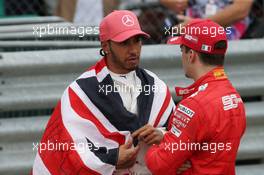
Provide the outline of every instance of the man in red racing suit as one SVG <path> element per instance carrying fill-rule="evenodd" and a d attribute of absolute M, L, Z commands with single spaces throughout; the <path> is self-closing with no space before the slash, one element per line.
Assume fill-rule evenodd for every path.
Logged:
<path fill-rule="evenodd" d="M 181 45 L 183 66 L 186 76 L 195 80 L 194 84 L 186 88 L 176 88 L 176 94 L 183 96 L 182 100 L 177 106 L 170 119 L 169 130 L 164 136 L 163 141 L 158 145 L 153 145 L 147 152 L 145 156 L 146 163 L 151 172 L 155 175 L 159 175 L 164 174 L 171 175 L 175 174 L 181 165 L 188 160 L 190 161 L 192 166 L 181 174 L 188 175 L 235 175 L 235 161 L 241 138 L 245 130 L 246 123 L 244 105 L 240 96 L 227 78 L 223 67 L 224 57 L 227 47 L 226 33 L 218 34 L 214 37 L 203 34 L 184 34 L 179 37 L 170 39 L 168 43 Z M 209 20 L 194 20 L 186 26 L 188 27 L 214 27 L 219 28 L 219 25 Z"/>

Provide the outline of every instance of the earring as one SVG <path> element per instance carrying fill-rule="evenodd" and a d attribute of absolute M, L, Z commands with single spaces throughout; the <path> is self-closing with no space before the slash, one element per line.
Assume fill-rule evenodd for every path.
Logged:
<path fill-rule="evenodd" d="M 106 56 L 106 54 L 103 49 L 100 49 L 100 55 L 102 56 Z"/>

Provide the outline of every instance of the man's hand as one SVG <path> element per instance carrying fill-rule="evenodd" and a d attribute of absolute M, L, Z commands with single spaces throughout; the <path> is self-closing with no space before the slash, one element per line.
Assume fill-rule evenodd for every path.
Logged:
<path fill-rule="evenodd" d="M 119 149 L 118 161 L 116 167 L 116 169 L 123 169 L 130 168 L 135 164 L 138 152 L 139 152 L 139 146 L 135 147 L 132 146 L 133 143 L 131 138 L 126 144 L 120 146 Z"/>
<path fill-rule="evenodd" d="M 190 168 L 191 168 L 191 162 L 190 161 L 186 161 L 177 171 L 177 174 L 181 174 Z"/>
<path fill-rule="evenodd" d="M 150 145 L 155 144 L 159 144 L 163 138 L 163 133 L 159 130 L 148 124 L 146 125 L 132 133 L 132 137 L 135 138 L 136 138 L 140 141 L 144 141 L 146 144 Z"/>

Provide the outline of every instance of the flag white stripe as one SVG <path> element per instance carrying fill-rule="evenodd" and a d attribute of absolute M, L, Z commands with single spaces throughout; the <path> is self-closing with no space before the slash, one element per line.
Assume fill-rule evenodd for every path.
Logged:
<path fill-rule="evenodd" d="M 51 175 L 51 174 L 48 169 L 47 169 L 40 156 L 38 152 L 37 154 L 34 161 L 32 173 L 34 175 Z"/>
<path fill-rule="evenodd" d="M 157 118 L 156 118 L 159 112 L 160 111 L 164 101 L 166 97 L 167 87 L 164 82 L 161 81 L 156 75 L 149 71 L 147 71 L 147 73 L 154 77 L 154 83 L 156 87 L 156 90 L 160 91 L 164 91 L 165 92 L 160 92 L 154 93 L 153 104 L 152 102 L 152 107 L 149 119 L 149 124 L 154 125 L 155 122 Z"/>
<path fill-rule="evenodd" d="M 97 74 L 97 78 L 99 82 L 102 82 L 105 77 L 109 74 L 109 72 L 106 66 L 98 73 Z"/>
<path fill-rule="evenodd" d="M 70 86 L 70 87 L 77 95 L 82 101 L 85 105 L 91 112 L 93 115 L 97 117 L 97 118 L 104 126 L 109 132 L 119 132 L 123 134 L 123 135 L 127 135 L 131 134 L 127 131 L 125 131 L 121 132 L 116 129 L 109 121 L 104 115 L 92 102 L 89 98 L 83 91 L 80 87 L 76 82 L 73 82 Z"/>
<path fill-rule="evenodd" d="M 83 74 L 78 77 L 78 79 L 82 79 L 89 78 L 95 76 L 95 69 L 94 69 L 87 71 L 83 73 Z"/>
<path fill-rule="evenodd" d="M 173 100 L 171 97 L 170 102 L 167 108 L 164 112 L 159 123 L 159 126 L 163 126 L 167 121 L 170 115 L 170 114 L 172 111 L 175 105 Z"/>
<path fill-rule="evenodd" d="M 77 152 L 80 156 L 84 164 L 89 168 L 102 174 L 107 175 L 112 175 L 112 174 L 115 169 L 116 168 L 112 165 L 106 164 L 103 162 L 96 156 L 90 151 L 86 149 L 85 152 L 82 148 L 82 144 L 87 143 L 86 139 L 85 137 L 89 138 L 92 142 L 101 146 L 109 148 L 117 148 L 119 144 L 112 140 L 105 138 L 96 127 L 93 123 L 88 120 L 81 118 L 71 107 L 69 97 L 68 88 L 64 93 L 62 97 L 61 104 L 61 108 L 62 120 L 65 127 L 67 131 L 68 131 L 74 142 L 77 146 L 76 149 Z"/>
<path fill-rule="evenodd" d="M 97 73 L 97 78 L 99 82 L 102 82 L 105 77 L 109 74 L 109 72 L 106 66 L 101 70 L 101 71 Z M 91 70 L 85 72 L 76 79 L 83 79 L 92 77 L 96 76 L 96 72 L 95 69 L 91 69 Z"/>

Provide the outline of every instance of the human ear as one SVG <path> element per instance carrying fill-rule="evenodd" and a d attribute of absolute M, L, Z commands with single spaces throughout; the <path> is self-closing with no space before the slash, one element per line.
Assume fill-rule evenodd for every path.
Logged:
<path fill-rule="evenodd" d="M 105 54 L 108 54 L 110 52 L 109 43 L 106 41 L 102 42 L 101 41 L 101 46 Z"/>
<path fill-rule="evenodd" d="M 191 49 L 189 52 L 188 61 L 189 63 L 193 63 L 195 61 L 196 57 L 196 52 L 195 51 Z"/>

